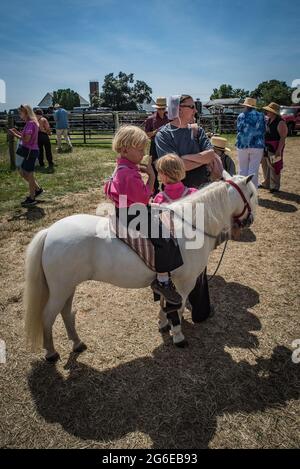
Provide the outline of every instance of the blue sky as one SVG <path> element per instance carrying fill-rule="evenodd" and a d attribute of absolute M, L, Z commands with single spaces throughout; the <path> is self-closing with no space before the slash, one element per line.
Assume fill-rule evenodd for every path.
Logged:
<path fill-rule="evenodd" d="M 253 0 L 249 2 L 238 0 L 153 0 L 149 1 L 87 0 L 55 0 L 43 2 L 34 0 L 20 1 L 12 0 L 1 4 L 0 29 L 0 79 L 5 80 L 7 89 L 7 102 L 1 108 L 17 107 L 21 103 L 29 103 L 35 106 L 47 91 L 69 87 L 88 99 L 88 81 L 97 78 L 101 85 L 105 74 L 112 72 L 133 72 L 137 79 L 145 80 L 153 89 L 153 96 L 187 93 L 204 100 L 208 99 L 213 89 L 223 83 L 252 90 L 259 82 L 275 78 L 286 81 L 290 86 L 293 79 L 300 78 L 300 49 L 299 45 L 300 23 L 300 1 L 284 2 L 280 0 Z"/>

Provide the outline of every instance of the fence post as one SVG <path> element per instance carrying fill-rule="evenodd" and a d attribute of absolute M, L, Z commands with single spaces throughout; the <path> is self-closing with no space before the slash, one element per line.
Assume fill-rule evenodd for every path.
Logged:
<path fill-rule="evenodd" d="M 118 111 L 115 111 L 113 114 L 114 119 L 115 131 L 117 131 L 120 125 L 119 120 L 119 115 Z"/>
<path fill-rule="evenodd" d="M 11 170 L 15 170 L 16 169 L 15 162 L 15 151 L 14 136 L 9 133 L 8 134 L 8 142 L 10 161 L 10 166 Z M 14 119 L 13 115 L 8 115 L 8 129 L 14 127 Z"/>
<path fill-rule="evenodd" d="M 221 134 L 222 132 L 222 116 L 223 115 L 219 114 L 218 119 L 218 133 Z"/>
<path fill-rule="evenodd" d="M 83 130 L 84 140 L 84 144 L 86 144 L 86 128 L 85 115 L 84 110 L 82 114 L 83 122 Z"/>

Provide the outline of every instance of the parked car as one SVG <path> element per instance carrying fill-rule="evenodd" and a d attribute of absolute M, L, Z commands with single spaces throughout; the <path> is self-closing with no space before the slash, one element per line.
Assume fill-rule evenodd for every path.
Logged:
<path fill-rule="evenodd" d="M 282 119 L 286 122 L 288 129 L 288 135 L 291 136 L 295 133 L 300 132 L 300 106 L 281 106 L 280 112 Z"/>

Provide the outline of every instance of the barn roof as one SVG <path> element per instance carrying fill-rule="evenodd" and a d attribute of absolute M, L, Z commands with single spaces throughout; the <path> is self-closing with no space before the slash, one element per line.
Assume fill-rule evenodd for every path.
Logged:
<path fill-rule="evenodd" d="M 243 101 L 243 99 L 239 98 L 225 98 L 223 99 L 217 99 L 211 100 L 204 104 L 206 107 L 213 106 L 221 105 L 224 106 L 232 106 L 241 104 Z"/>
<path fill-rule="evenodd" d="M 46 94 L 40 102 L 39 101 L 38 107 L 43 108 L 48 108 L 52 106 L 53 104 L 53 93 L 49 92 L 46 93 Z M 89 106 L 89 102 L 86 99 L 79 95 L 80 102 L 80 106 L 84 107 Z"/>

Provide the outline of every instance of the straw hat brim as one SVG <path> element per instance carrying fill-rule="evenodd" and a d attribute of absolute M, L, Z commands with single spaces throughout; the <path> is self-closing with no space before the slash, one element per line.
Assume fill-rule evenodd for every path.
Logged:
<path fill-rule="evenodd" d="M 242 106 L 249 107 L 255 109 L 258 107 L 256 106 L 255 106 L 245 103 L 243 103 Z"/>
<path fill-rule="evenodd" d="M 152 105 L 153 108 L 160 109 L 166 109 L 167 107 L 167 105 Z"/>
<path fill-rule="evenodd" d="M 276 112 L 278 111 L 276 111 L 272 108 L 268 106 L 262 108 L 267 111 L 268 111 L 277 115 L 280 116 L 280 111 Z"/>
<path fill-rule="evenodd" d="M 213 147 L 219 150 L 225 151 L 227 152 L 231 152 L 231 149 L 226 147 L 220 147 L 216 145 L 213 145 Z"/>

